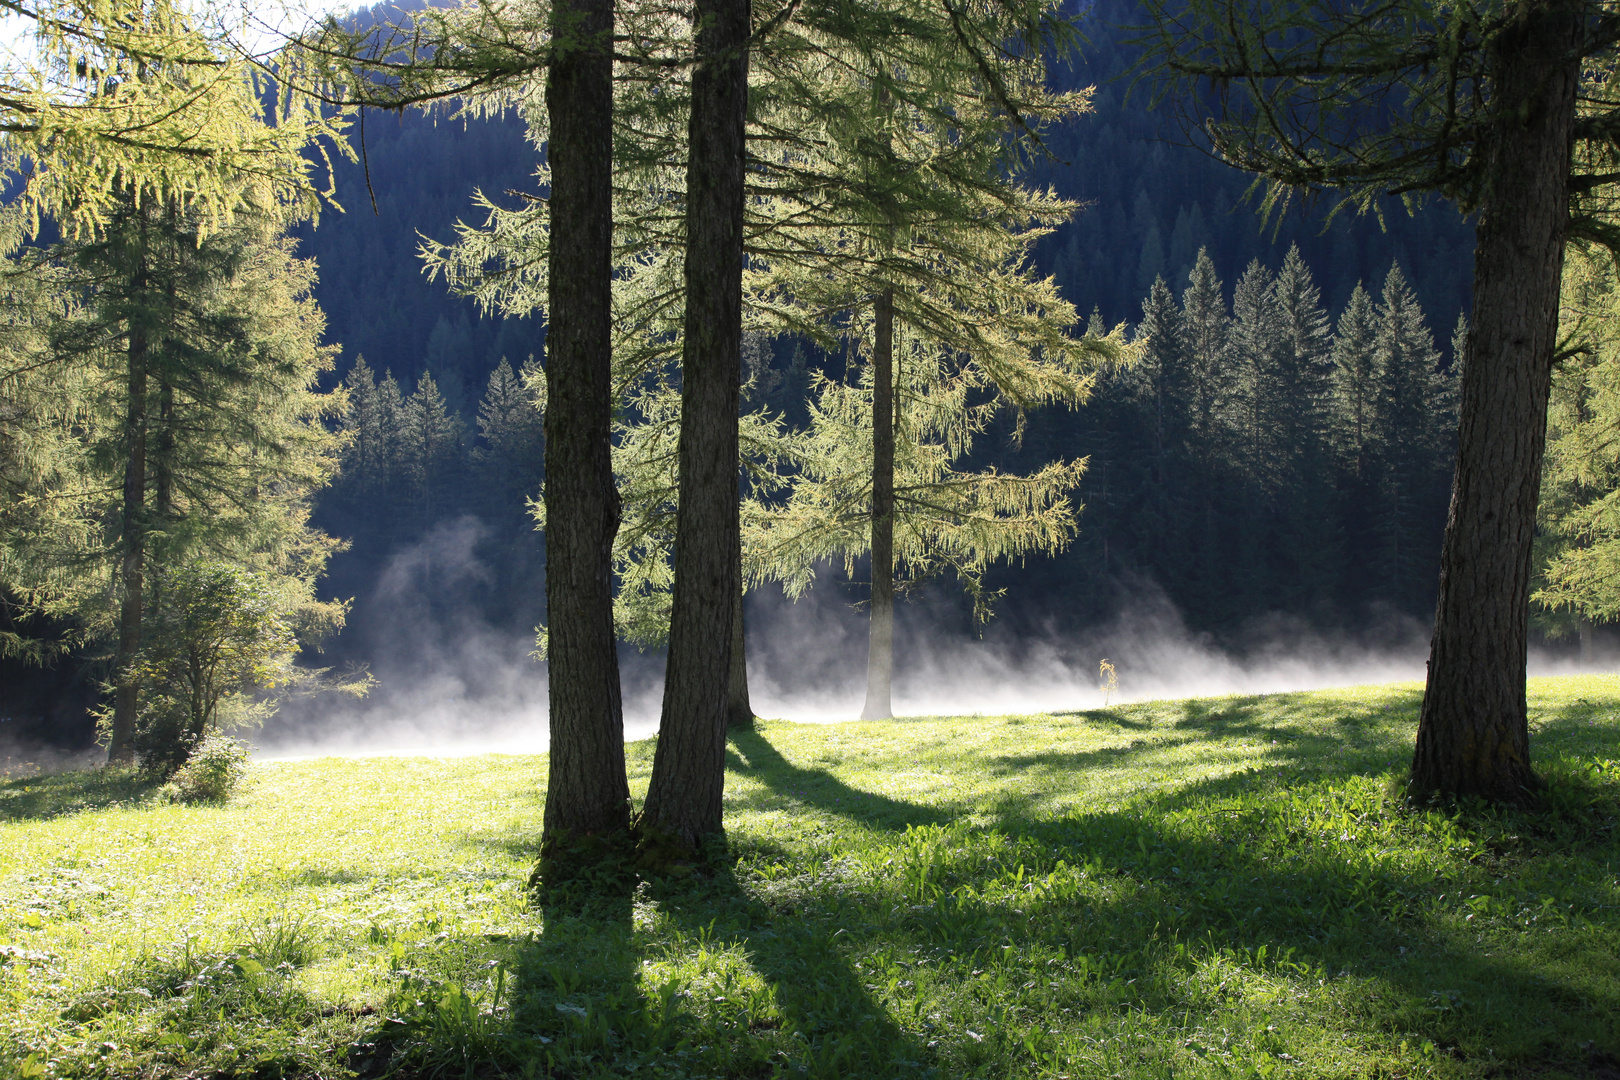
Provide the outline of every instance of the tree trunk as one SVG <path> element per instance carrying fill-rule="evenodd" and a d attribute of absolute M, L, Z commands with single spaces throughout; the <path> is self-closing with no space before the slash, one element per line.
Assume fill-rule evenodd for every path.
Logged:
<path fill-rule="evenodd" d="M 544 420 L 550 748 L 540 883 L 549 885 L 573 875 L 569 854 L 587 838 L 607 838 L 628 828 L 629 800 L 624 757 L 621 692 L 612 611 L 611 551 L 621 514 L 610 461 L 611 387 L 612 98 L 611 69 L 612 0 L 560 0 L 553 9 L 553 54 L 545 90 L 551 127 L 548 153 L 552 176 L 546 379 L 548 404 Z"/>
<path fill-rule="evenodd" d="M 174 389 L 166 378 L 159 378 L 159 418 L 155 459 L 152 464 L 156 484 L 154 516 L 162 529 L 173 517 L 173 464 L 175 449 L 175 440 L 173 424 L 174 404 Z M 160 551 L 158 558 L 161 567 L 163 558 Z"/>
<path fill-rule="evenodd" d="M 1474 304 L 1462 384 L 1457 465 L 1442 555 L 1437 616 L 1409 789 L 1413 796 L 1476 796 L 1509 803 L 1526 800 L 1541 783 L 1531 770 L 1525 694 L 1528 592 L 1563 256 L 1580 31 L 1579 16 L 1569 11 L 1536 6 L 1500 38 L 1493 61 L 1497 117 L 1485 148 L 1489 181 L 1477 231 Z"/>
<path fill-rule="evenodd" d="M 893 570 L 895 429 L 893 359 L 893 292 L 887 289 L 876 297 L 875 318 L 873 405 L 873 472 L 871 522 L 871 585 L 867 690 L 861 719 L 886 719 L 892 717 L 891 693 L 892 675 L 894 600 Z"/>
<path fill-rule="evenodd" d="M 148 430 L 147 397 L 149 342 L 146 327 L 133 317 L 128 328 L 127 348 L 125 442 L 127 455 L 124 468 L 120 575 L 123 592 L 118 621 L 118 640 L 114 660 L 114 711 L 108 749 L 108 762 L 133 763 L 135 755 L 133 741 L 139 702 L 140 680 L 134 663 L 142 643 L 146 527 L 147 447 Z M 147 286 L 147 266 L 145 218 L 140 219 L 140 250 L 131 285 L 133 295 L 140 296 Z"/>
<path fill-rule="evenodd" d="M 691 851 L 703 837 L 721 832 L 725 733 L 735 604 L 740 592 L 737 561 L 738 503 L 737 487 L 743 200 L 743 146 L 751 14 L 749 0 L 697 0 L 697 65 L 693 73 L 686 197 L 685 308 L 678 501 L 671 622 L 662 714 L 652 777 L 641 821 L 645 841 Z"/>
<path fill-rule="evenodd" d="M 727 714 L 727 728 L 751 728 L 755 718 L 750 699 L 746 665 L 744 605 L 743 590 L 739 587 L 736 591 L 733 607 L 730 669 Z"/>

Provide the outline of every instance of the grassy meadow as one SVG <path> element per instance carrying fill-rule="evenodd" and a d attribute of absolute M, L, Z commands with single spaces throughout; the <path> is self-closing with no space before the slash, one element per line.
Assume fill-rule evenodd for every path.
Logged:
<path fill-rule="evenodd" d="M 984 1077 L 991 1078 L 1620 1077 L 1620 677 L 1533 680 L 1533 752 L 1552 786 L 1537 812 L 1405 809 L 1396 784 L 1410 753 L 1421 690 L 1415 685 L 1149 703 L 1054 715 L 920 718 L 830 726 L 766 723 L 731 740 L 727 784 L 728 850 L 711 872 L 612 887 L 562 911 L 531 907 L 523 889 L 537 852 L 545 766 L 543 758 L 337 759 L 255 765 L 242 791 L 225 805 L 166 805 L 123 772 L 72 773 L 0 781 L 0 1075 L 11 1077 Z M 628 747 L 633 791 L 645 791 L 653 746 Z"/>

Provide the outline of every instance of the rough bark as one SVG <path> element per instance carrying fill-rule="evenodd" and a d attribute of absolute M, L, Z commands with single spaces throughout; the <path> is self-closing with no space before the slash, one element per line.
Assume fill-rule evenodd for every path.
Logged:
<path fill-rule="evenodd" d="M 140 682 L 134 661 L 142 643 L 146 530 L 147 448 L 148 431 L 147 392 L 150 345 L 145 326 L 137 319 L 131 319 L 126 346 L 126 413 L 124 423 L 124 440 L 127 454 L 123 476 L 120 581 L 123 592 L 118 619 L 118 639 L 114 659 L 114 708 L 108 751 L 109 762 L 132 763 L 135 756 L 133 740 L 139 703 Z M 133 293 L 139 297 L 147 287 L 147 273 L 144 226 L 131 284 Z"/>
<path fill-rule="evenodd" d="M 546 373 L 548 401 L 545 424 L 548 663 L 550 730 L 549 775 L 544 819 L 542 881 L 573 872 L 565 853 L 589 838 L 603 838 L 628 829 L 629 801 L 623 745 L 622 703 L 612 611 L 611 551 L 621 514 L 611 466 L 611 375 L 612 103 L 611 66 L 612 0 L 560 0 L 553 9 L 554 50 L 545 93 L 550 120 L 551 222 Z"/>
<path fill-rule="evenodd" d="M 1502 35 L 1492 60 L 1498 115 L 1484 148 L 1490 180 L 1478 224 L 1474 303 L 1462 383 L 1457 465 L 1443 548 L 1436 622 L 1409 789 L 1414 796 L 1477 796 L 1496 801 L 1524 801 L 1540 784 L 1531 768 L 1525 694 L 1528 594 L 1562 268 L 1578 59 L 1579 17 L 1566 8 L 1528 5 L 1517 25 Z"/>
<path fill-rule="evenodd" d="M 740 589 L 735 553 L 738 525 L 737 481 L 743 201 L 743 143 L 751 14 L 749 0 L 698 0 L 695 9 L 698 63 L 693 73 L 687 175 L 684 342 L 678 500 L 671 621 L 661 724 L 648 796 L 640 822 L 645 843 L 694 850 L 703 837 L 721 832 L 725 734 L 734 608 Z"/>
<path fill-rule="evenodd" d="M 861 719 L 884 719 L 892 717 L 891 685 L 892 681 L 894 598 L 894 475 L 895 437 L 893 357 L 893 290 L 886 290 L 876 298 L 875 309 L 873 408 L 873 472 L 871 522 L 871 589 L 869 621 L 869 653 L 866 697 Z"/>

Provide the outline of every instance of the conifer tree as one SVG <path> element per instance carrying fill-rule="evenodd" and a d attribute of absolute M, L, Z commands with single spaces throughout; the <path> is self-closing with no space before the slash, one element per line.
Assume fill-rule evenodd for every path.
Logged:
<path fill-rule="evenodd" d="M 1373 520 L 1379 546 L 1374 566 L 1389 595 L 1395 598 L 1421 588 L 1434 569 L 1418 561 L 1418 553 L 1429 549 L 1420 539 L 1440 522 L 1426 523 L 1421 516 L 1439 443 L 1436 421 L 1439 356 L 1416 299 L 1398 266 L 1392 265 L 1383 285 L 1374 348 L 1378 428 L 1377 483 Z"/>
<path fill-rule="evenodd" d="M 344 380 L 346 406 L 337 426 L 346 439 L 338 482 L 338 493 L 353 499 L 377 496 L 393 482 L 400 457 L 402 399 L 397 383 L 389 372 L 379 380 L 362 356 L 358 356 Z"/>
<path fill-rule="evenodd" d="M 31 42 L 10 51 L 11 62 L 0 74 L 0 170 L 25 178 L 10 195 L 12 208 L 23 213 L 26 232 L 37 233 L 43 216 L 51 217 L 72 236 L 89 237 L 123 213 L 130 197 L 174 204 L 190 213 L 204 233 L 229 222 L 240 207 L 244 185 L 257 190 L 260 201 L 296 206 L 308 214 L 318 209 L 320 190 L 311 178 L 315 162 L 304 150 L 323 137 L 345 153 L 348 145 L 339 140 L 347 115 L 255 68 L 224 30 L 231 17 L 226 9 L 169 0 L 116 0 L 91 5 L 18 0 L 7 7 Z"/>
<path fill-rule="evenodd" d="M 1231 321 L 1223 292 L 1223 285 L 1206 250 L 1201 248 L 1181 297 L 1183 331 L 1186 336 L 1186 355 L 1189 396 L 1189 435 L 1203 447 L 1213 451 L 1220 446 L 1220 420 L 1230 403 L 1232 374 L 1227 365 L 1227 343 Z"/>
<path fill-rule="evenodd" d="M 529 384 L 543 381 L 543 373 L 532 360 L 516 373 L 504 356 L 490 376 L 479 408 L 477 422 L 481 444 L 472 450 L 472 458 L 481 479 L 481 488 L 493 495 L 497 504 L 489 509 L 498 517 L 525 510 L 525 502 L 538 496 L 543 462 L 542 415 Z"/>
<path fill-rule="evenodd" d="M 1331 328 L 1314 281 L 1296 246 L 1290 246 L 1272 286 L 1280 323 L 1277 357 L 1279 407 L 1273 413 L 1278 430 L 1276 445 L 1287 496 L 1283 503 L 1276 579 L 1280 584 L 1274 602 L 1294 610 L 1323 602 L 1334 593 L 1342 545 L 1341 534 L 1334 521 L 1334 477 L 1328 431 L 1333 367 Z"/>
<path fill-rule="evenodd" d="M 1281 453 L 1283 431 L 1278 430 L 1281 414 L 1287 405 L 1280 366 L 1283 326 L 1273 287 L 1274 279 L 1271 271 L 1254 259 L 1234 287 L 1230 328 L 1226 344 L 1230 388 L 1225 419 L 1232 430 L 1235 460 L 1240 471 L 1249 478 L 1263 499 L 1274 500 L 1285 482 Z"/>
<path fill-rule="evenodd" d="M 1540 507 L 1542 535 L 1538 544 L 1538 587 L 1533 597 L 1555 632 L 1589 635 L 1591 623 L 1610 623 L 1620 617 L 1620 453 L 1616 452 L 1615 432 L 1620 430 L 1620 296 L 1613 264 L 1599 252 L 1575 248 L 1566 266 L 1560 330 L 1572 347 L 1555 370 L 1549 409 L 1549 435 Z"/>
<path fill-rule="evenodd" d="M 721 833 L 725 740 L 735 606 L 739 594 L 737 477 L 743 309 L 745 131 L 748 100 L 748 65 L 753 27 L 750 0 L 697 0 L 693 15 L 695 44 L 685 188 L 685 239 L 681 425 L 678 443 L 678 496 L 669 642 L 658 744 L 647 797 L 637 824 L 654 843 L 667 839 L 690 851 L 706 836 Z"/>
<path fill-rule="evenodd" d="M 1185 490 L 1189 482 L 1188 440 L 1191 400 L 1188 337 L 1181 310 L 1165 281 L 1157 278 L 1142 304 L 1142 318 L 1134 332 L 1140 360 L 1122 373 L 1118 386 L 1131 397 L 1142 417 L 1142 445 L 1125 450 L 1113 465 L 1130 468 L 1132 456 L 1141 455 L 1137 465 L 1143 473 L 1142 496 L 1135 508 L 1134 546 L 1152 563 L 1168 569 L 1185 566 L 1186 520 Z"/>
<path fill-rule="evenodd" d="M 421 522 L 432 521 L 442 514 L 455 489 L 462 448 L 462 437 L 459 418 L 449 412 L 430 372 L 424 371 L 415 390 L 404 402 L 399 425 L 400 462 Z"/>
<path fill-rule="evenodd" d="M 933 225 L 941 206 L 968 196 L 982 201 L 968 219 L 991 231 L 998 220 L 1023 214 L 995 193 L 1012 155 L 1006 142 L 950 137 L 991 126 L 1033 137 L 1046 114 L 1071 108 L 1072 97 L 1052 106 L 1031 102 L 1042 44 L 1064 44 L 1067 26 L 1053 7 L 926 11 L 895 3 L 866 8 L 858 20 L 789 4 L 764 14 L 754 42 L 742 4 L 718 5 L 694 36 L 666 14 L 637 13 L 621 63 L 621 95 L 616 107 L 620 193 L 617 224 L 622 265 L 634 267 L 619 295 L 635 303 L 618 323 L 628 337 L 661 343 L 625 365 L 626 373 L 644 374 L 679 350 L 689 364 L 708 352 L 690 334 L 731 334 L 731 314 L 711 314 L 703 301 L 732 257 L 693 259 L 706 234 L 693 227 L 720 177 L 743 167 L 743 150 L 680 178 L 668 166 L 684 152 L 704 153 L 703 128 L 689 118 L 709 115 L 701 76 L 718 62 L 747 71 L 748 48 L 761 63 L 754 162 L 762 196 L 747 203 L 748 235 L 760 238 L 749 272 L 770 275 L 775 289 L 749 287 L 752 295 L 771 298 L 772 332 L 813 330 L 829 307 L 820 280 L 830 264 L 842 268 L 838 306 L 847 310 L 885 291 L 880 234 Z M 679 782 L 681 809 L 656 777 L 642 823 L 686 843 L 719 821 L 720 730 L 699 717 L 716 688 L 720 608 L 705 601 L 700 627 L 671 640 L 670 714 L 684 717 L 679 726 L 667 722 L 659 753 L 708 771 Z M 557 158 L 553 151 L 551 203 L 507 211 L 488 203 L 488 229 L 465 231 L 456 250 L 434 252 L 435 265 L 454 281 L 511 310 L 533 309 L 541 287 L 557 288 Z M 536 70 L 528 45 L 535 22 L 527 12 L 492 29 L 487 12 L 473 12 L 465 24 L 425 14 L 426 23 L 450 28 L 438 41 L 459 41 L 429 63 L 372 64 L 385 75 L 381 96 L 395 103 L 476 88 L 494 106 L 522 98 L 521 83 Z M 886 139 L 880 117 L 892 106 L 902 111 L 893 133 L 912 132 L 914 112 L 932 120 L 921 128 L 935 153 L 922 168 L 877 152 Z M 703 478 L 684 465 L 676 482 L 720 490 L 718 459 L 707 453 Z M 556 145 L 555 117 L 529 110 L 531 138 Z M 740 368 L 738 348 L 727 346 L 725 399 L 732 402 Z M 702 560 L 721 548 L 715 544 L 678 544 L 677 558 Z M 1008 384 L 1012 400 L 1036 400 L 1051 388 Z M 683 371 L 681 385 L 696 403 L 708 382 Z M 714 505 L 690 509 L 702 519 L 718 521 L 718 496 Z M 735 455 L 726 470 L 730 504 L 735 503 Z M 729 44 L 704 43 L 710 32 L 741 35 Z M 920 309 L 918 322 L 945 321 L 946 312 Z M 883 209 L 885 201 L 914 214 L 914 221 Z M 755 96 L 739 83 L 730 104 Z M 551 393 L 548 426 L 563 406 Z M 548 496 L 561 477 L 548 465 Z M 702 658 L 686 661 L 688 637 Z"/>
<path fill-rule="evenodd" d="M 1351 483 L 1358 485 L 1367 483 L 1372 471 L 1372 460 L 1377 431 L 1378 389 L 1376 339 L 1378 321 L 1374 301 L 1358 281 L 1337 323 L 1333 343 L 1333 440 L 1339 459 L 1339 467 Z"/>
<path fill-rule="evenodd" d="M 149 572 L 203 551 L 284 577 L 313 624 L 341 625 L 343 607 L 317 604 L 312 589 L 334 542 L 308 527 L 307 495 L 328 480 L 336 441 L 323 427 L 334 401 L 313 388 L 319 373 L 330 367 L 330 351 L 319 344 L 324 322 L 308 296 L 313 267 L 293 257 L 276 212 L 240 208 L 234 221 L 205 234 L 199 213 L 130 200 L 104 224 L 97 239 L 67 243 L 51 253 L 63 280 L 79 297 L 75 307 L 51 320 L 47 357 L 52 377 L 66 376 L 82 396 L 71 402 L 83 456 L 43 494 L 107 525 L 97 535 L 81 535 L 82 547 L 25 555 L 15 546 L 27 532 L 0 537 L 10 548 L 0 564 L 46 611 L 73 612 L 88 625 L 117 632 L 109 753 L 115 761 L 131 757 L 139 712 L 144 615 L 153 587 Z M 59 587 L 40 586 L 57 572 Z M 107 575 L 117 584 L 109 597 Z"/>
<path fill-rule="evenodd" d="M 987 385 L 983 372 L 961 365 L 927 339 L 902 337 L 894 371 L 892 496 L 891 572 L 901 588 L 949 572 L 973 599 L 976 617 L 985 618 L 998 594 L 985 590 L 982 577 L 991 563 L 1062 550 L 1074 532 L 1074 508 L 1068 497 L 1085 469 L 1085 461 L 1056 461 L 1026 476 L 991 469 L 970 473 L 956 467 L 999 410 L 995 398 L 975 403 Z M 875 383 L 882 370 L 870 361 L 859 367 L 859 382 L 852 385 L 822 377 L 817 380 L 810 428 L 794 451 L 796 468 L 786 499 L 776 506 L 758 499 L 745 507 L 745 550 L 756 554 L 744 562 L 755 580 L 777 580 L 792 598 L 800 595 L 812 584 L 819 564 L 836 559 L 852 577 L 858 559 L 871 556 L 871 520 L 875 512 L 873 463 Z M 887 680 L 877 684 L 879 700 L 887 706 Z M 868 707 L 873 700 L 869 666 Z"/>

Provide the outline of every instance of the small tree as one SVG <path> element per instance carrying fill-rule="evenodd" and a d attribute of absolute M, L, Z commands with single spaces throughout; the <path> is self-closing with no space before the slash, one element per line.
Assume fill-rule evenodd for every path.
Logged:
<path fill-rule="evenodd" d="M 152 605 L 138 666 L 145 692 L 133 744 L 145 769 L 165 775 L 182 766 L 206 734 L 261 721 L 269 710 L 262 701 L 254 701 L 253 692 L 285 686 L 294 676 L 292 662 L 299 648 L 290 612 L 268 578 L 240 568 L 213 562 L 192 562 L 154 574 Z"/>

